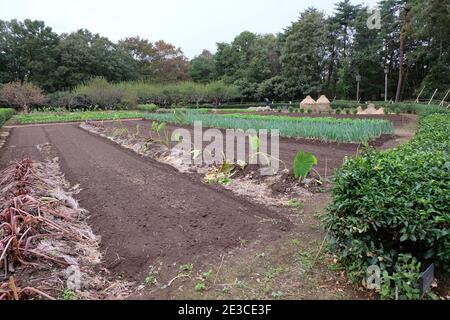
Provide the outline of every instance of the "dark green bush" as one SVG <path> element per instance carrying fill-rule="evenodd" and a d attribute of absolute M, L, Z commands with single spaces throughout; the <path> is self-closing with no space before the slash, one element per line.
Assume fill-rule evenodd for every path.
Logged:
<path fill-rule="evenodd" d="M 139 110 L 149 112 L 155 112 L 160 108 L 157 105 L 153 104 L 148 104 L 146 105 L 138 105 L 137 108 Z"/>
<path fill-rule="evenodd" d="M 368 266 L 378 265 L 383 272 L 383 281 L 392 280 L 390 285 L 384 284 L 381 294 L 383 298 L 391 298 L 396 286 L 399 295 L 409 298 L 418 298 L 416 283 L 410 281 L 412 276 L 402 275 L 403 269 L 400 265 L 410 258 L 408 270 L 417 269 L 421 271 L 431 263 L 435 263 L 439 272 L 449 272 L 450 258 L 450 115 L 431 115 L 420 119 L 420 128 L 415 138 L 408 143 L 392 150 L 380 152 L 368 149 L 360 157 L 348 159 L 342 168 L 337 172 L 333 191 L 334 203 L 329 207 L 325 222 L 331 233 L 331 244 L 339 255 L 341 261 L 347 268 L 351 277 L 356 280 L 364 277 Z"/>
<path fill-rule="evenodd" d="M 336 100 L 331 102 L 331 108 L 334 109 L 343 109 L 352 108 L 356 108 L 361 105 L 363 104 L 355 101 L 341 100 Z"/>
<path fill-rule="evenodd" d="M 8 108 L 0 108 L 0 127 L 3 126 L 4 123 L 14 115 L 15 111 L 14 109 Z"/>

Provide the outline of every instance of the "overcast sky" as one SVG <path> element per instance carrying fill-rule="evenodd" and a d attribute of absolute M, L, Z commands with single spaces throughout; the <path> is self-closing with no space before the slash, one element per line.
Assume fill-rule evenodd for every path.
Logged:
<path fill-rule="evenodd" d="M 130 36 L 138 35 L 153 41 L 162 39 L 182 48 L 186 56 L 190 58 L 200 53 L 204 48 L 214 52 L 216 48 L 216 42 L 229 42 L 241 32 L 246 30 L 258 33 L 276 33 L 280 31 L 298 18 L 300 12 L 312 5 L 330 15 L 333 11 L 334 3 L 339 0 L 164 0 L 21 0 L 0 0 L 0 19 L 5 20 L 15 19 L 22 20 L 27 18 L 42 20 L 58 33 L 69 32 L 82 28 L 98 33 L 114 41 Z M 363 3 L 373 6 L 377 4 L 377 0 L 352 0 L 352 4 Z"/>

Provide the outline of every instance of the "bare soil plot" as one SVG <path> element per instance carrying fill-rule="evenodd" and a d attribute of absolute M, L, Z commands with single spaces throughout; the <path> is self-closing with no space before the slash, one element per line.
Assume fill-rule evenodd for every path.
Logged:
<path fill-rule="evenodd" d="M 246 201 L 235 196 L 229 192 L 205 185 L 191 177 L 179 174 L 172 168 L 125 150 L 114 144 L 71 125 L 65 126 L 44 126 L 21 128 L 14 128 L 9 139 L 0 156 L 0 165 L 3 167 L 11 161 L 27 156 L 37 159 L 42 158 L 36 145 L 50 143 L 55 156 L 59 157 L 60 164 L 69 181 L 80 184 L 82 189 L 79 199 L 82 206 L 90 211 L 92 216 L 89 221 L 95 233 L 102 237 L 102 247 L 105 252 L 106 267 L 117 275 L 125 275 L 130 278 L 141 281 L 147 272 L 148 265 L 159 259 L 167 263 L 192 263 L 208 259 L 208 254 L 221 252 L 237 246 L 243 241 L 270 241 L 280 237 L 282 233 L 290 228 L 289 221 L 273 210 Z M 260 223 L 261 219 L 280 221 L 277 225 Z"/>
<path fill-rule="evenodd" d="M 101 245 L 105 255 L 105 266 L 112 272 L 112 276 L 136 281 L 136 291 L 131 298 L 198 298 L 309 299 L 370 298 L 367 293 L 348 283 L 344 273 L 336 272 L 333 257 L 320 251 L 324 234 L 317 216 L 331 200 L 328 193 L 315 193 L 298 208 L 276 208 L 255 204 L 220 187 L 208 186 L 201 182 L 199 175 L 185 175 L 168 166 L 120 147 L 116 144 L 72 125 L 56 126 L 15 127 L 0 155 L 0 167 L 4 167 L 9 161 L 29 156 L 41 160 L 42 154 L 35 146 L 50 142 L 53 155 L 60 158 L 61 166 L 71 184 L 81 184 L 82 191 L 78 197 L 82 206 L 90 211 L 92 216 L 89 222 L 96 234 L 102 237 Z M 329 172 L 340 166 L 345 156 L 357 154 L 358 144 L 328 143 L 303 139 L 281 139 L 280 147 L 281 159 L 291 166 L 293 158 L 300 148 L 314 153 L 319 159 L 319 172 L 325 172 L 325 162 Z M 139 124 L 144 135 L 151 126 L 151 121 L 123 121 L 119 123 L 104 123 L 109 128 L 127 127 L 131 135 Z M 376 146 L 394 145 L 402 141 L 389 137 L 374 142 Z M 182 264 L 192 268 L 188 277 L 178 278 Z M 414 118 L 410 118 L 408 128 L 398 124 L 398 128 L 410 133 L 413 129 Z M 154 286 L 144 286 L 144 281 L 151 274 L 154 279 Z M 198 283 L 206 284 L 207 291 L 195 289 Z"/>

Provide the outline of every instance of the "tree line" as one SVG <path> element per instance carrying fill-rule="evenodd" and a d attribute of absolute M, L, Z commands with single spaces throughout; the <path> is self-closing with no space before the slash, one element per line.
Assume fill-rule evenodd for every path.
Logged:
<path fill-rule="evenodd" d="M 115 43 L 102 36 L 84 30 L 58 35 L 42 21 L 0 21 L 0 84 L 14 81 L 35 83 L 48 92 L 70 90 L 94 77 L 100 76 L 111 82 L 140 81 L 159 84 L 174 83 L 190 80 L 203 84 L 217 81 L 238 88 L 241 99 L 252 101 L 267 98 L 279 100 L 294 100 L 309 95 L 325 94 L 331 98 L 346 99 L 356 99 L 356 84 L 358 75 L 360 79 L 360 97 L 365 100 L 379 100 L 384 98 L 385 86 L 385 75 L 387 75 L 388 99 L 398 100 L 409 99 L 421 93 L 428 98 L 438 89 L 437 97 L 445 95 L 450 83 L 450 5 L 448 1 L 436 0 L 383 0 L 379 2 L 380 22 L 379 28 L 369 28 L 368 23 L 374 14 L 363 4 L 354 5 L 348 0 L 343 0 L 335 4 L 333 15 L 328 16 L 313 7 L 301 12 L 297 20 L 277 34 L 256 34 L 245 30 L 230 43 L 218 43 L 215 54 L 205 50 L 190 61 L 184 55 L 181 49 L 164 41 L 151 42 L 139 37 L 130 37 Z"/>

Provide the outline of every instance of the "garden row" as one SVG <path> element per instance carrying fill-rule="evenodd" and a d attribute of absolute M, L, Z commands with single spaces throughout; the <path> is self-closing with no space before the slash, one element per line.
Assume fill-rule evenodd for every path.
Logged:
<path fill-rule="evenodd" d="M 394 130 L 392 123 L 384 120 L 376 120 L 360 119 L 356 120 L 348 119 L 322 118 L 296 118 L 284 116 L 271 116 L 249 115 L 231 114 L 227 115 L 205 114 L 193 112 L 182 113 L 182 112 L 174 113 L 158 113 L 146 114 L 144 118 L 156 121 L 174 123 L 185 125 L 191 125 L 200 120 L 203 126 L 210 127 L 249 130 L 250 129 L 259 130 L 263 129 L 272 130 L 279 130 L 281 136 L 286 137 L 299 137 L 331 141 L 346 142 L 365 142 L 379 137 L 384 134 L 393 134 Z"/>
<path fill-rule="evenodd" d="M 450 115 L 430 115 L 420 119 L 420 128 L 415 138 L 408 143 L 392 150 L 380 152 L 368 150 L 360 157 L 348 160 L 336 174 L 334 192 L 334 202 L 330 207 L 325 219 L 327 227 L 331 230 L 331 244 L 339 255 L 340 260 L 354 280 L 364 279 L 369 266 L 378 266 L 381 270 L 381 286 L 380 293 L 383 298 L 415 299 L 420 297 L 419 276 L 433 262 L 441 274 L 449 271 L 450 251 L 450 156 Z"/>

